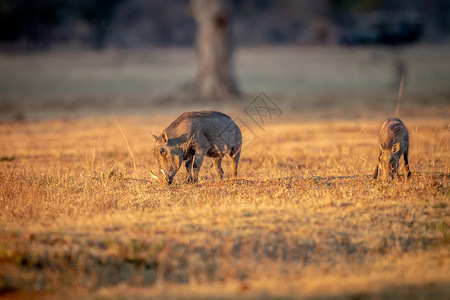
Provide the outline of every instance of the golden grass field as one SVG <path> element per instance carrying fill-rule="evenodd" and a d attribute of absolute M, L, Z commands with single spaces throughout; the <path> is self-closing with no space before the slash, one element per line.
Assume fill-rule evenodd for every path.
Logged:
<path fill-rule="evenodd" d="M 375 165 L 378 132 L 382 119 L 369 121 L 347 119 L 298 121 L 295 114 L 284 119 L 272 120 L 243 151 L 237 180 L 229 179 L 229 165 L 224 161 L 225 181 L 217 182 L 207 160 L 203 163 L 199 184 L 183 184 L 185 168 L 178 173 L 172 186 L 162 186 L 150 181 L 149 170 L 156 170 L 156 161 L 151 151 L 152 143 L 150 132 L 160 132 L 175 116 L 124 116 L 116 118 L 130 146 L 132 158 L 120 129 L 113 117 L 0 124 L 1 145 L 0 182 L 0 297 L 83 297 L 99 299 L 186 298 L 234 298 L 257 299 L 288 298 L 379 299 L 448 299 L 450 295 L 450 184 L 449 119 L 403 119 L 411 134 L 410 164 L 413 178 L 387 184 L 374 181 L 370 176 Z"/>

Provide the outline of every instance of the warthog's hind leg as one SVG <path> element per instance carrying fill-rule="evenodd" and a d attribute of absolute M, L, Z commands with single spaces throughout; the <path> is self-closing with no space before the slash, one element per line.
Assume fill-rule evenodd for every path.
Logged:
<path fill-rule="evenodd" d="M 238 165 L 240 157 L 241 152 L 239 148 L 239 151 L 232 156 L 232 176 L 235 180 L 237 177 L 237 173 Z"/>

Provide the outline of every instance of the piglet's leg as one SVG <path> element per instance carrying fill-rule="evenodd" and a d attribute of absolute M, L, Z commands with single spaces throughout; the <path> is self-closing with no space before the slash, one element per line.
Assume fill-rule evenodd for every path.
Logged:
<path fill-rule="evenodd" d="M 405 170 L 408 178 L 409 177 L 411 176 L 411 174 L 409 167 L 408 156 L 408 151 L 407 151 L 403 154 L 404 158 L 404 162 Z"/>
<path fill-rule="evenodd" d="M 373 178 L 376 179 L 378 178 L 378 162 L 375 169 L 375 170 L 373 174 Z"/>
<path fill-rule="evenodd" d="M 379 150 L 378 155 L 377 163 L 376 166 L 373 176 L 374 179 L 377 179 L 378 178 L 379 168 L 380 158 L 382 153 L 381 150 Z"/>

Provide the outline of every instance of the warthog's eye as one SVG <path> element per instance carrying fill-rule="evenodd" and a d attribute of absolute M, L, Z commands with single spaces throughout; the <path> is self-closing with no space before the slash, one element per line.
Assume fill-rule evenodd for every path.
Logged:
<path fill-rule="evenodd" d="M 167 154 L 167 150 L 164 148 L 161 147 L 158 149 L 160 154 L 163 156 L 165 156 Z"/>

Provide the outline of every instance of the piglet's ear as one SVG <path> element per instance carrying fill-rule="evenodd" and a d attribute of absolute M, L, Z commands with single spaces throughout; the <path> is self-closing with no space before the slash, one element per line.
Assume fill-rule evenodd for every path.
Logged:
<path fill-rule="evenodd" d="M 161 136 L 162 137 L 162 141 L 165 143 L 167 143 L 168 140 L 167 133 L 164 131 Z"/>
<path fill-rule="evenodd" d="M 397 153 L 400 149 L 400 143 L 399 142 L 395 143 L 392 147 L 392 153 Z"/>

